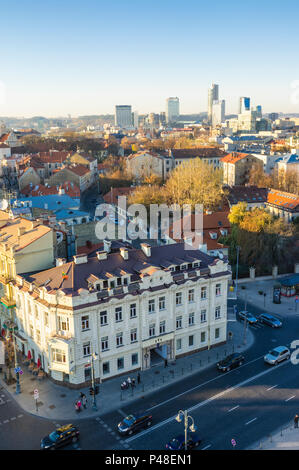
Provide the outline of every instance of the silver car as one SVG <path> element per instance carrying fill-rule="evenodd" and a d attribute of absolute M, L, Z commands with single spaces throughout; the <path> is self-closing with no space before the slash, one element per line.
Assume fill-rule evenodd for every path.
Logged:
<path fill-rule="evenodd" d="M 269 353 L 264 356 L 264 362 L 265 362 L 272 365 L 276 365 L 280 362 L 284 360 L 289 359 L 290 355 L 290 351 L 287 347 L 283 346 L 278 346 L 270 351 Z"/>

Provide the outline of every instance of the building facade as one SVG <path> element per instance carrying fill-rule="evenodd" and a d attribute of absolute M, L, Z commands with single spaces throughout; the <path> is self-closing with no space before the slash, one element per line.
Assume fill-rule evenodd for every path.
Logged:
<path fill-rule="evenodd" d="M 169 360 L 226 342 L 227 306 L 227 285 L 230 274 L 226 260 L 211 257 L 197 250 L 187 250 L 183 243 L 157 247 L 142 244 L 142 249 L 128 249 L 121 246 L 118 252 L 99 251 L 95 257 L 77 256 L 69 264 L 59 259 L 55 268 L 25 277 L 18 275 L 14 286 L 16 298 L 16 312 L 18 328 L 18 345 L 26 355 L 30 351 L 35 362 L 39 358 L 45 371 L 53 380 L 71 387 L 79 387 L 91 381 L 91 355 L 94 354 L 94 369 L 96 382 L 133 371 L 150 368 L 154 359 Z"/>
<path fill-rule="evenodd" d="M 116 105 L 115 108 L 115 124 L 117 127 L 124 128 L 132 127 L 133 123 L 132 116 L 132 107 L 129 105 Z"/>
<path fill-rule="evenodd" d="M 177 120 L 179 116 L 180 112 L 179 105 L 179 98 L 177 97 L 169 97 L 166 101 L 166 122 L 169 123 Z"/>

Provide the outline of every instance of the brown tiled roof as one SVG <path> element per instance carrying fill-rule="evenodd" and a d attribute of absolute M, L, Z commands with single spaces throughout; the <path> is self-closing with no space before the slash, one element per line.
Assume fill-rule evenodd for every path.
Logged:
<path fill-rule="evenodd" d="M 73 261 L 38 273 L 26 276 L 27 281 L 34 284 L 39 287 L 45 286 L 48 291 L 54 291 L 61 289 L 68 295 L 77 295 L 79 290 L 88 288 L 87 278 L 93 275 L 100 279 L 106 280 L 110 277 L 119 275 L 120 270 L 130 274 L 138 280 L 142 274 L 155 268 L 164 269 L 161 264 L 165 259 L 176 265 L 178 258 L 187 263 L 193 260 L 199 260 L 201 268 L 207 268 L 215 260 L 199 250 L 187 250 L 184 243 L 178 243 L 151 248 L 151 257 L 148 258 L 141 249 L 131 249 L 127 260 L 123 259 L 119 252 L 108 254 L 107 259 L 100 260 L 96 257 L 87 258 L 87 263 L 77 264 Z M 63 279 L 63 273 L 67 274 L 67 278 Z"/>
<path fill-rule="evenodd" d="M 79 164 L 75 165 L 67 166 L 66 168 L 70 171 L 78 175 L 78 176 L 82 176 L 90 172 L 90 170 L 83 165 Z"/>
<path fill-rule="evenodd" d="M 7 243 L 9 248 L 10 247 L 14 246 L 16 251 L 20 251 L 21 250 L 46 234 L 52 231 L 50 228 L 43 225 L 36 225 L 33 229 L 32 226 L 33 222 L 23 218 L 18 218 L 16 219 L 10 219 L 5 226 L 1 228 L 0 239 L 0 243 Z M 25 229 L 24 233 L 19 236 L 18 232 L 19 227 Z"/>
<path fill-rule="evenodd" d="M 238 186 L 233 186 L 229 188 L 229 193 L 227 198 L 231 204 L 235 204 L 244 201 L 250 203 L 261 203 L 266 202 L 267 198 L 268 188 L 259 188 L 256 186 L 242 186 L 236 185 Z"/>
<path fill-rule="evenodd" d="M 224 156 L 221 160 L 222 162 L 227 163 L 233 163 L 233 164 L 249 156 L 251 154 L 246 153 L 234 152 Z"/>
<path fill-rule="evenodd" d="M 228 154 L 225 152 L 218 148 L 210 147 L 201 147 L 203 148 L 181 149 L 173 149 L 171 150 L 174 157 L 175 158 L 204 158 L 211 157 L 209 158 L 218 157 L 223 157 Z"/>

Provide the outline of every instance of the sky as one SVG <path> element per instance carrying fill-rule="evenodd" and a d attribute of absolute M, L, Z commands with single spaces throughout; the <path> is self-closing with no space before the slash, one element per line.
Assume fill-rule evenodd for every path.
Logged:
<path fill-rule="evenodd" d="M 220 99 L 226 99 L 226 113 L 237 113 L 239 96 L 250 96 L 252 105 L 262 105 L 264 112 L 299 113 L 299 0 L 225 0 L 152 0 L 148 2 L 140 0 L 80 0 L 53 0 L 47 3 L 36 0 L 9 2 L 0 0 L 1 22 L 0 101 L 0 116 L 71 116 L 114 113 L 115 104 L 129 104 L 140 114 L 165 111 L 167 96 L 180 97 L 180 113 L 185 114 L 207 111 L 207 91 L 212 82 L 219 84 Z"/>

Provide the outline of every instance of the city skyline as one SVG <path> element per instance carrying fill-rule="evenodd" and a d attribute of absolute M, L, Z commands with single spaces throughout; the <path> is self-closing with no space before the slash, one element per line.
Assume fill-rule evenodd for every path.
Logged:
<path fill-rule="evenodd" d="M 283 9 L 269 0 L 254 1 L 247 5 L 231 0 L 224 4 L 217 0 L 212 5 L 192 0 L 187 10 L 179 1 L 165 0 L 162 5 L 155 1 L 150 9 L 134 0 L 127 6 L 116 0 L 112 6 L 102 1 L 89 0 L 83 5 L 77 1 L 65 0 L 62 5 L 55 0 L 50 4 L 39 5 L 36 0 L 32 0 L 14 10 L 10 4 L 2 5 L 3 18 L 14 18 L 14 35 L 8 22 L 3 24 L 3 37 L 7 38 L 2 53 L 3 70 L 0 79 L 0 116 L 32 116 L 41 115 L 47 117 L 71 115 L 113 114 L 116 103 L 128 103 L 141 114 L 165 110 L 165 99 L 170 96 L 178 96 L 180 100 L 181 114 L 193 114 L 208 111 L 207 91 L 213 82 L 219 84 L 222 98 L 226 101 L 228 114 L 237 114 L 240 96 L 251 96 L 253 106 L 261 104 L 265 113 L 274 112 L 295 113 L 299 111 L 298 100 L 292 100 L 293 84 L 299 80 L 299 66 L 293 59 L 293 47 L 298 41 L 296 22 L 299 5 L 293 0 L 286 0 Z M 283 56 L 283 64 L 277 60 Z"/>

